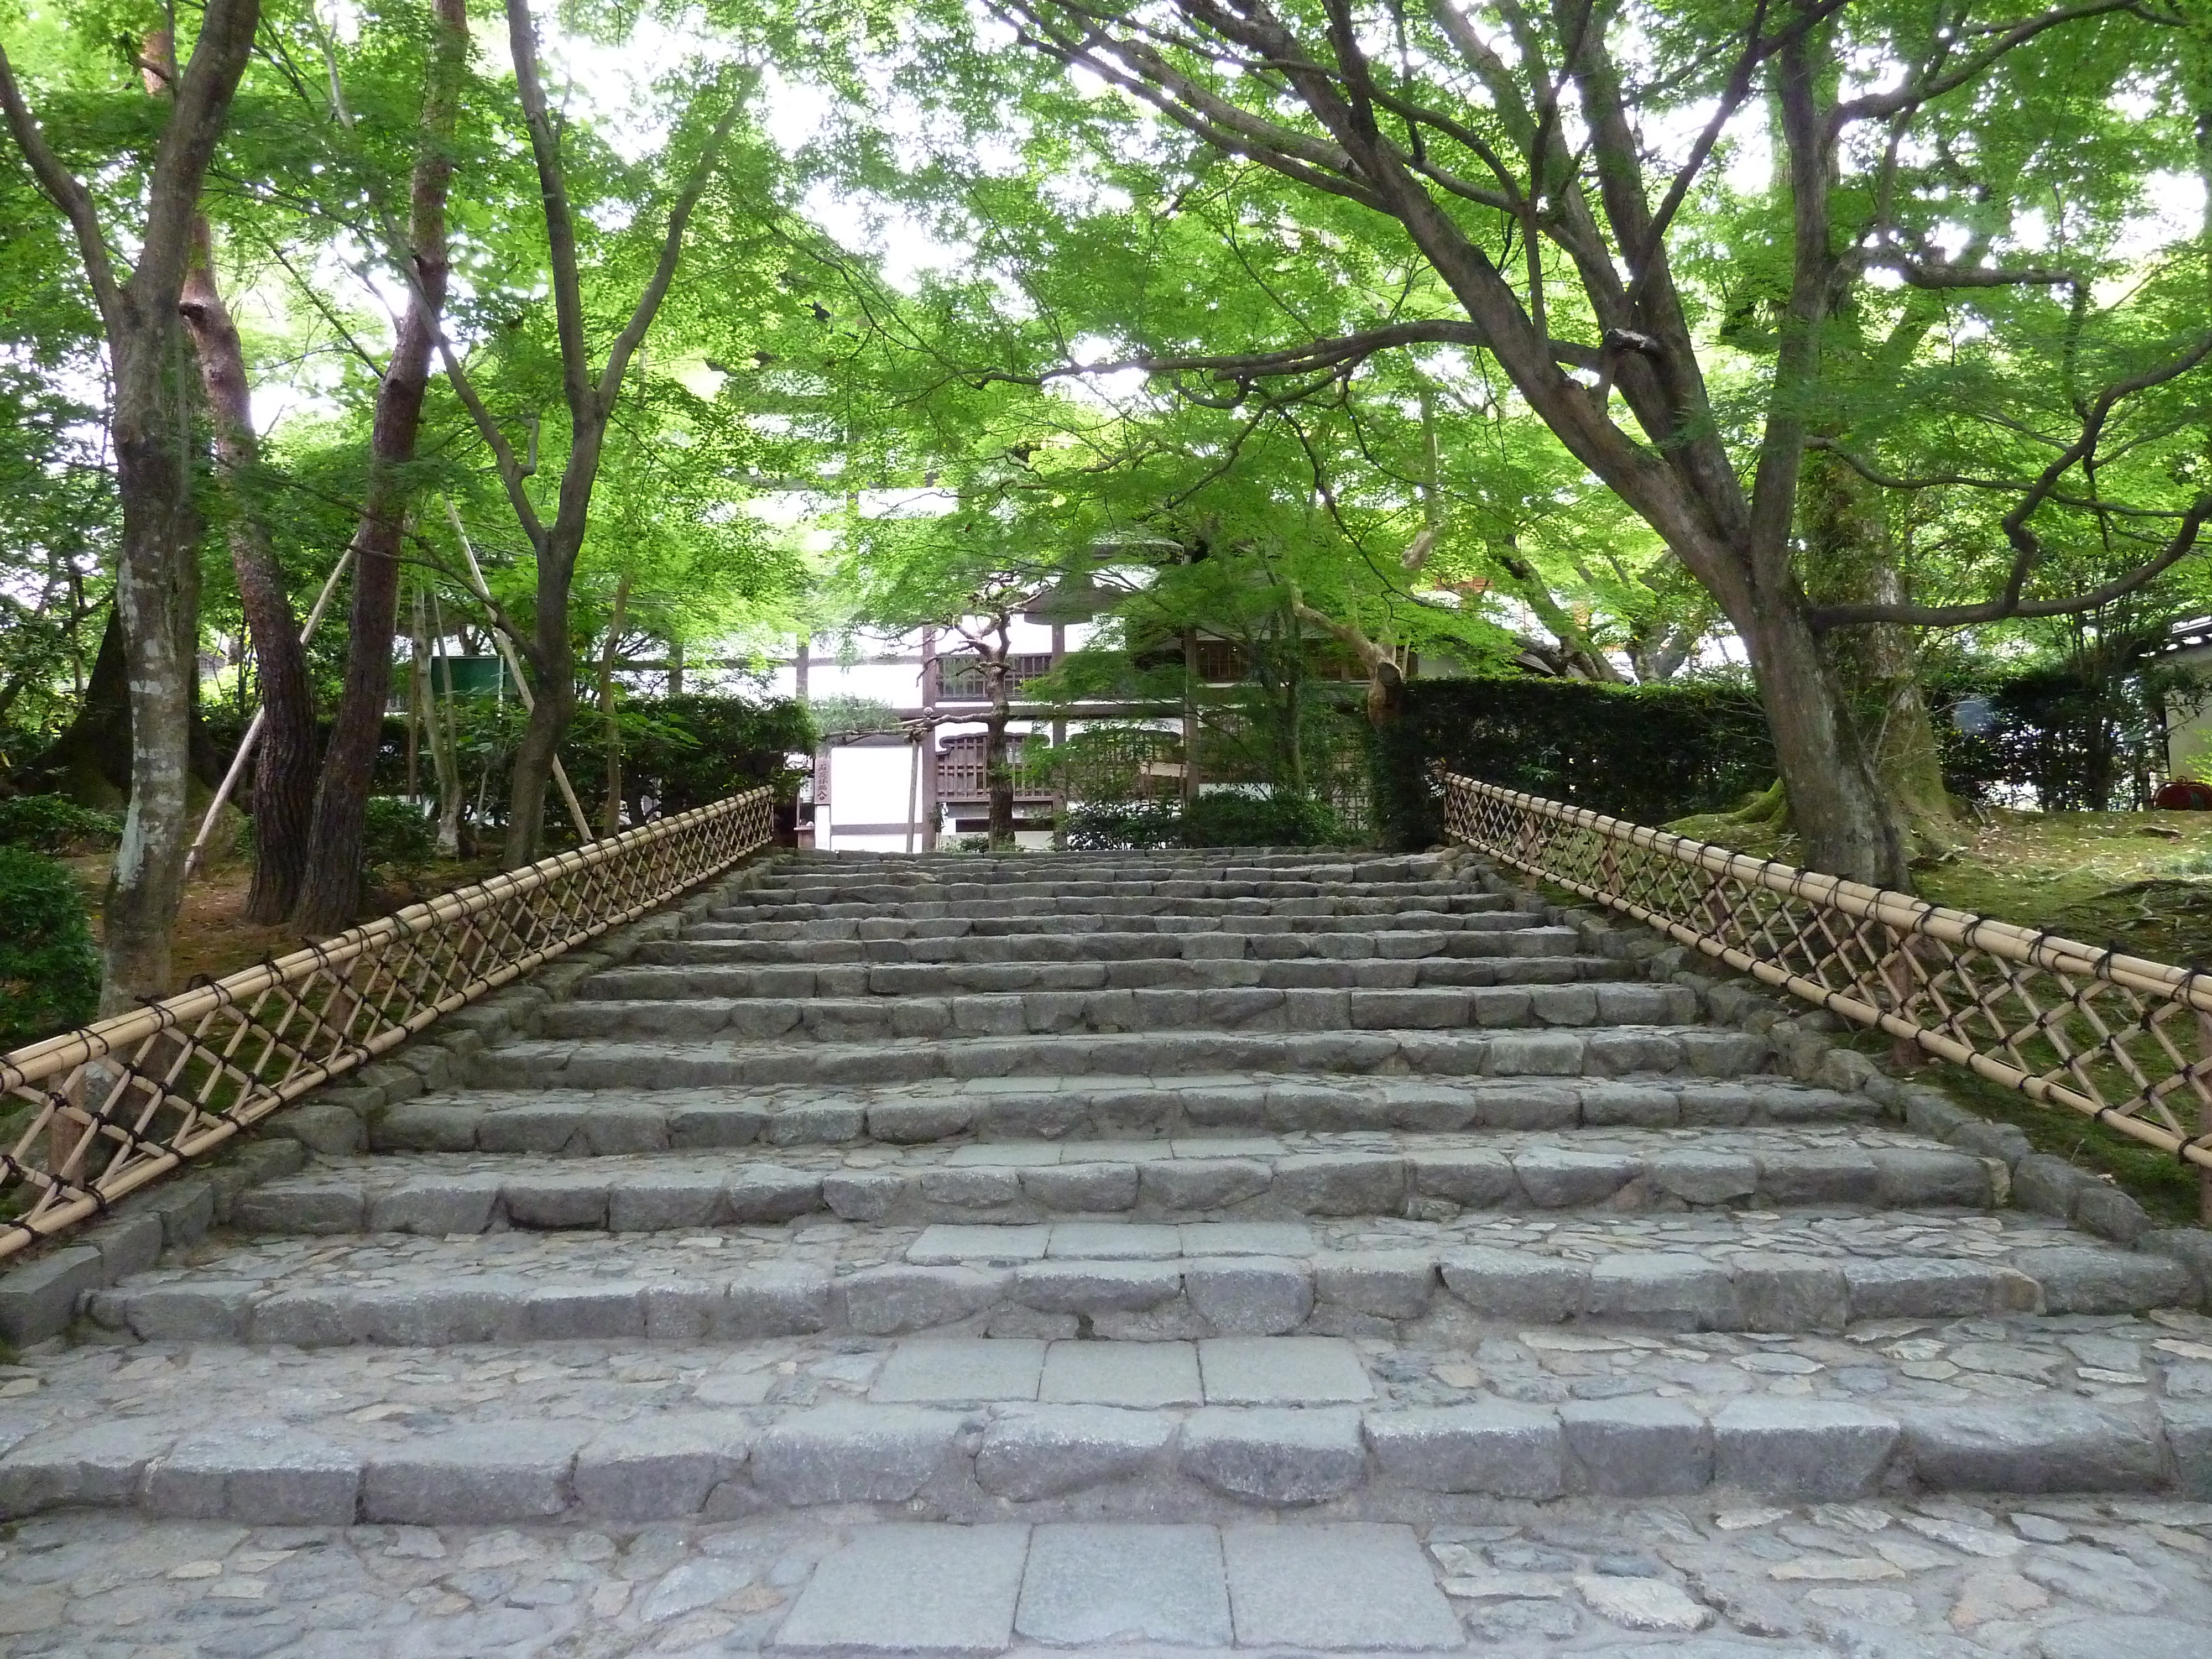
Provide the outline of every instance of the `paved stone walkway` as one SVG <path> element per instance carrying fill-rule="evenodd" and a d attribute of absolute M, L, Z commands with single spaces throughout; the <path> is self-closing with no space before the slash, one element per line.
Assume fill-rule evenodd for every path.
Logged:
<path fill-rule="evenodd" d="M 501 1040 L 411 1099 L 348 1093 L 298 1115 L 315 1156 L 259 1184 L 176 1182 L 159 1201 L 170 1248 L 79 1291 L 50 1267 L 40 1296 L 74 1296 L 74 1328 L 0 1372 L 0 1652 L 89 1656 L 995 1653 L 1012 1650 L 1609 1652 L 1621 1658 L 2199 1658 L 2211 1636 L 2212 1325 L 2190 1267 L 2006 1205 L 2018 1162 L 1910 1131 L 1866 1094 L 1794 1081 L 1735 993 L 1646 975 L 1649 940 L 1548 914 L 1462 858 L 1222 854 L 784 860 L 748 873 L 684 926 L 644 928 L 563 1000 L 506 993 Z"/>
<path fill-rule="evenodd" d="M 828 1513 L 680 1528 L 257 1527 L 76 1513 L 25 1522 L 0 1550 L 0 1652 L 62 1659 L 611 1659 L 618 1656 L 1095 1650 L 1419 1651 L 1645 1659 L 2201 1659 L 2212 1620 L 2212 1507 L 2164 1499 L 2040 1499 L 1723 1507 L 1492 1504 L 1478 1518 L 1417 1525 L 1377 1522 L 944 1523 L 852 1520 Z"/>

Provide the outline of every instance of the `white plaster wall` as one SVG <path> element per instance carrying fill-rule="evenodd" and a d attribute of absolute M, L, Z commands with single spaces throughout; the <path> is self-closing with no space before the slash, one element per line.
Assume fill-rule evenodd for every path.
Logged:
<path fill-rule="evenodd" d="M 2193 647 L 2166 657 L 2162 665 L 2188 670 L 2203 680 L 2207 695 L 2202 703 L 2193 707 L 2191 698 L 2170 698 L 2167 704 L 2168 773 L 2172 778 L 2212 781 L 2212 647 Z"/>

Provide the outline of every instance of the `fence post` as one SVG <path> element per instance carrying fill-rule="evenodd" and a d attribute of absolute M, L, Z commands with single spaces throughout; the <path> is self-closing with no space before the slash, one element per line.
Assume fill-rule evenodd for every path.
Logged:
<path fill-rule="evenodd" d="M 1913 998 L 1912 954 L 1915 935 L 1888 929 L 1896 938 L 1896 947 L 1885 963 L 1883 972 L 1893 999 L 1893 1012 L 1905 1015 Z M 1917 1070 L 1925 1064 L 1928 1057 L 1917 1042 L 1901 1035 L 1893 1033 L 1890 1054 L 1891 1064 L 1902 1070 Z"/>

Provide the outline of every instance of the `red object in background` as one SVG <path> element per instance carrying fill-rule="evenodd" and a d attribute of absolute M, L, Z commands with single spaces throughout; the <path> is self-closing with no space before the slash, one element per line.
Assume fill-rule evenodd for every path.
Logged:
<path fill-rule="evenodd" d="M 2164 786 L 2154 797 L 2154 805 L 2160 810 L 2191 811 L 2212 811 L 2212 784 L 2196 781 L 2177 780 Z"/>

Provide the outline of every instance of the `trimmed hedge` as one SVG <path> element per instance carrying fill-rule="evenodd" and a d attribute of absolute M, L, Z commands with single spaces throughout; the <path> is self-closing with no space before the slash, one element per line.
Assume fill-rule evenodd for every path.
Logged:
<path fill-rule="evenodd" d="M 0 1050 L 11 1049 L 87 1023 L 97 1013 L 100 969 L 88 924 L 82 892 L 70 872 L 47 858 L 18 847 L 0 846 Z"/>
<path fill-rule="evenodd" d="M 1645 823 L 1660 823 L 1695 812 L 1725 809 L 1772 782 L 1776 773 L 1771 739 L 1756 695 L 1747 687 L 1712 683 L 1626 687 L 1528 677 L 1415 680 L 1407 684 L 1401 714 L 1372 736 L 1370 751 L 1378 831 L 1386 846 L 1418 848 L 1443 839 L 1442 813 L 1427 780 L 1431 766 Z"/>
<path fill-rule="evenodd" d="M 1232 790 L 1206 792 L 1187 807 L 1176 801 L 1137 801 L 1094 804 L 1069 810 L 1065 823 L 1066 845 L 1079 850 L 1155 850 L 1173 848 L 1299 847 L 1334 845 L 1343 838 L 1334 814 L 1326 804 L 1290 793 L 1261 795 Z"/>

